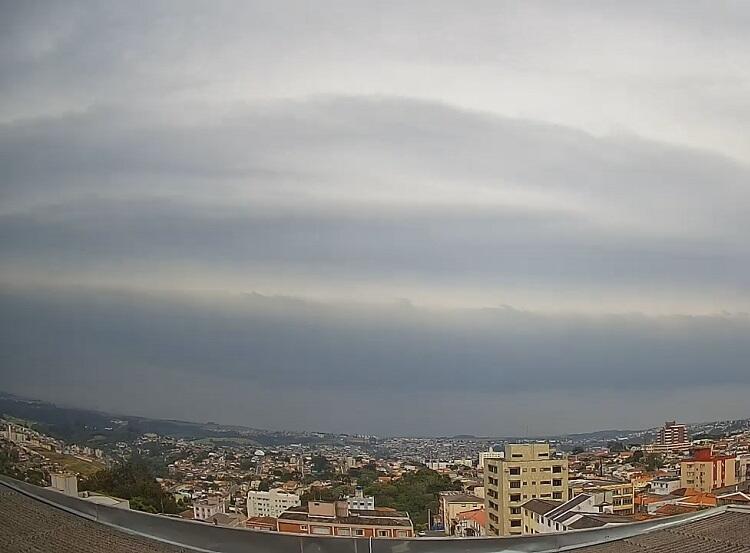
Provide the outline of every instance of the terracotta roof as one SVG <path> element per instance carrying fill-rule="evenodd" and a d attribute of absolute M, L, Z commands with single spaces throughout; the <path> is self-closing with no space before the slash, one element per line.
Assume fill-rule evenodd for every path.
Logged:
<path fill-rule="evenodd" d="M 457 515 L 457 520 L 472 520 L 478 523 L 482 527 L 486 526 L 487 520 L 487 516 L 484 508 L 480 508 L 462 512 Z"/>

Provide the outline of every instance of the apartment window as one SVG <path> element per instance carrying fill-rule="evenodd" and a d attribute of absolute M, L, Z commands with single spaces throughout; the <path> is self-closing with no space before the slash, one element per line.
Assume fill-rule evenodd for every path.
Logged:
<path fill-rule="evenodd" d="M 553 492 L 553 499 L 562 499 L 562 492 Z"/>
<path fill-rule="evenodd" d="M 390 531 L 388 530 L 378 530 L 377 532 L 377 536 L 380 537 L 389 537 L 390 535 Z"/>
<path fill-rule="evenodd" d="M 510 526 L 513 527 L 520 527 L 521 525 L 521 520 L 511 520 L 510 522 Z"/>
<path fill-rule="evenodd" d="M 551 468 L 549 467 L 544 467 L 539 470 L 542 472 L 550 472 L 551 470 Z"/>
<path fill-rule="evenodd" d="M 521 488 L 521 482 L 519 481 L 512 481 L 509 483 L 509 487 L 512 488 Z"/>
<path fill-rule="evenodd" d="M 365 534 L 365 533 L 364 529 L 359 528 L 355 528 L 354 531 L 354 535 L 357 536 L 364 536 Z"/>
<path fill-rule="evenodd" d="M 510 467 L 509 471 L 510 475 L 520 475 L 520 467 Z"/>
<path fill-rule="evenodd" d="M 562 471 L 562 466 L 553 466 L 552 471 L 554 473 L 561 473 Z"/>
<path fill-rule="evenodd" d="M 521 495 L 519 494 L 511 494 L 510 497 L 510 501 L 512 502 L 516 502 L 521 500 Z"/>
<path fill-rule="evenodd" d="M 521 513 L 521 507 L 511 507 L 510 510 L 510 514 L 513 515 L 520 515 Z"/>
<path fill-rule="evenodd" d="M 350 536 L 351 534 L 351 529 L 347 528 L 339 528 L 337 531 L 337 535 L 342 536 Z"/>
<path fill-rule="evenodd" d="M 331 533 L 331 527 L 325 526 L 312 526 L 311 528 L 311 532 L 312 534 L 321 535 L 330 535 Z"/>
<path fill-rule="evenodd" d="M 551 494 L 549 493 L 548 493 L 541 494 L 541 497 L 544 498 L 550 498 L 551 496 Z"/>
<path fill-rule="evenodd" d="M 541 483 L 539 484 L 544 485 L 550 485 L 551 483 L 551 481 L 549 480 L 544 480 L 539 482 Z"/>
<path fill-rule="evenodd" d="M 539 453 L 538 456 L 541 457 L 549 457 L 549 453 L 544 452 L 546 453 Z"/>
<path fill-rule="evenodd" d="M 398 536 L 396 537 L 409 537 L 409 532 L 405 530 L 398 530 L 396 535 Z"/>
<path fill-rule="evenodd" d="M 490 508 L 494 510 L 498 510 L 499 506 L 498 504 L 492 501 L 487 502 L 489 503 Z"/>
<path fill-rule="evenodd" d="M 306 530 L 308 529 L 307 525 L 300 525 L 300 530 L 308 531 Z"/>
<path fill-rule="evenodd" d="M 552 484 L 554 486 L 562 486 L 562 480 L 560 479 L 553 479 Z"/>
<path fill-rule="evenodd" d="M 513 453 L 512 456 L 512 458 L 522 458 L 523 456 L 522 454 L 518 453 Z"/>

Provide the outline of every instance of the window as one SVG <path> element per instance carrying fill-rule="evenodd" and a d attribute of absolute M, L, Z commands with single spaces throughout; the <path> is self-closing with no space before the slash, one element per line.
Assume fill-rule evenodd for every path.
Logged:
<path fill-rule="evenodd" d="M 349 528 L 338 528 L 337 531 L 337 535 L 342 536 L 350 536 L 351 534 L 351 529 Z"/>
<path fill-rule="evenodd" d="M 552 484 L 554 486 L 562 486 L 562 480 L 560 479 L 553 479 Z"/>
<path fill-rule="evenodd" d="M 389 537 L 390 535 L 390 530 L 377 530 L 377 536 L 380 537 Z"/>
<path fill-rule="evenodd" d="M 409 531 L 405 530 L 397 530 L 397 534 L 396 532 L 397 537 L 409 537 Z"/>
<path fill-rule="evenodd" d="M 543 485 L 550 485 L 551 483 L 551 481 L 549 480 L 543 480 L 545 481 L 540 481 L 540 484 Z"/>
<path fill-rule="evenodd" d="M 553 466 L 552 472 L 555 473 L 561 473 L 562 471 L 562 466 Z"/>
<path fill-rule="evenodd" d="M 511 520 L 510 522 L 510 526 L 513 527 L 520 527 L 521 525 L 521 520 Z"/>
<path fill-rule="evenodd" d="M 511 467 L 509 470 L 510 475 L 520 475 L 520 467 Z"/>
<path fill-rule="evenodd" d="M 307 531 L 308 527 L 307 525 L 300 525 L 300 530 L 302 530 Z"/>
<path fill-rule="evenodd" d="M 511 507 L 510 510 L 510 514 L 514 515 L 518 515 L 521 514 L 521 507 Z"/>
<path fill-rule="evenodd" d="M 517 453 L 513 453 L 512 456 L 512 458 L 521 458 L 524 456 L 521 454 Z"/>
<path fill-rule="evenodd" d="M 562 499 L 562 492 L 553 492 L 553 499 Z"/>
<path fill-rule="evenodd" d="M 365 534 L 365 533 L 364 529 L 359 528 L 355 528 L 354 531 L 354 535 L 357 536 L 364 536 Z"/>
<path fill-rule="evenodd" d="M 521 500 L 521 495 L 519 494 L 511 494 L 510 497 L 510 501 L 512 502 L 516 502 Z"/>
<path fill-rule="evenodd" d="M 312 534 L 321 535 L 330 535 L 332 530 L 331 527 L 325 526 L 312 526 L 311 528 L 311 532 Z"/>
<path fill-rule="evenodd" d="M 546 453 L 540 453 L 539 452 L 538 457 L 549 457 L 549 453 L 545 452 Z"/>
<path fill-rule="evenodd" d="M 509 485 L 510 488 L 520 488 L 521 486 L 521 482 L 519 481 L 511 481 Z"/>

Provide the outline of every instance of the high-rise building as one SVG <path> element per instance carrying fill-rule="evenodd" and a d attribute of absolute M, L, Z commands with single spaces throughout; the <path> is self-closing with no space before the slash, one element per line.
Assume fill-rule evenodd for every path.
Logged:
<path fill-rule="evenodd" d="M 300 496 L 292 493 L 286 493 L 279 489 L 273 489 L 269 491 L 256 491 L 252 490 L 248 492 L 247 501 L 247 512 L 248 518 L 255 517 L 278 517 L 281 513 L 290 508 L 301 504 Z"/>
<path fill-rule="evenodd" d="M 485 507 L 487 514 L 487 535 L 514 535 L 523 533 L 521 506 L 530 499 L 543 499 L 563 501 L 568 498 L 568 468 L 567 460 L 556 455 L 548 443 L 533 443 L 529 444 L 506 444 L 503 459 L 486 458 L 484 475 L 485 493 Z"/>
<path fill-rule="evenodd" d="M 714 489 L 737 484 L 736 467 L 736 456 L 714 455 L 710 447 L 696 449 L 692 458 L 680 462 L 680 469 L 681 487 L 694 489 L 702 492 L 711 493 Z"/>
<path fill-rule="evenodd" d="M 683 424 L 677 424 L 676 421 L 667 421 L 662 428 L 658 431 L 654 444 L 648 444 L 645 448 L 647 452 L 661 453 L 676 450 L 684 450 L 689 448 L 690 444 L 687 432 L 687 427 Z"/>

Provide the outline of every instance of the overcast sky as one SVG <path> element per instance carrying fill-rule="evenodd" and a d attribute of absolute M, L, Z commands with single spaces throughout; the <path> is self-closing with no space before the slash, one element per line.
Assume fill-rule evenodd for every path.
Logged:
<path fill-rule="evenodd" d="M 0 389 L 60 403 L 151 416 L 237 423 L 257 427 L 387 434 L 523 435 L 656 426 L 668 417 L 688 421 L 750 417 L 750 7 L 747 2 L 491 2 L 5 2 L 0 14 Z"/>

